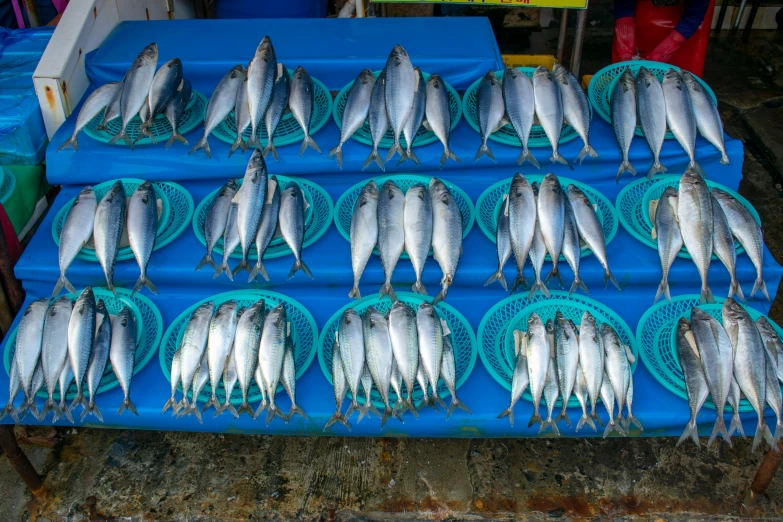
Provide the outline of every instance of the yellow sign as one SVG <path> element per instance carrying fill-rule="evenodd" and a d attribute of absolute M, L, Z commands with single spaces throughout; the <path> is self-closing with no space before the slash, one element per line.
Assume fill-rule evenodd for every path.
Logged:
<path fill-rule="evenodd" d="M 462 4 L 464 5 L 514 7 L 541 7 L 562 8 L 583 9 L 587 7 L 587 0 L 371 0 L 375 3 L 404 3 L 408 4 L 419 3 Z"/>

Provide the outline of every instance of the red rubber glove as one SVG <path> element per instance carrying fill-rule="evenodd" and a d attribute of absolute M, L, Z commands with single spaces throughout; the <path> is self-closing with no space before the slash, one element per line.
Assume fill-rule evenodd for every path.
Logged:
<path fill-rule="evenodd" d="M 615 23 L 612 56 L 613 63 L 631 60 L 636 52 L 635 25 L 634 17 L 629 16 L 617 19 Z"/>
<path fill-rule="evenodd" d="M 667 37 L 663 39 L 650 54 L 644 58 L 648 60 L 668 63 L 673 55 L 687 40 L 676 30 L 672 30 Z"/>

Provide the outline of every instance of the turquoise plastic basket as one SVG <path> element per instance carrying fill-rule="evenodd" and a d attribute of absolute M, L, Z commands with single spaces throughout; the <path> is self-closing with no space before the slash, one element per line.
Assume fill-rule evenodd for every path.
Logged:
<path fill-rule="evenodd" d="M 327 192 L 314 182 L 301 178 L 294 178 L 283 176 L 276 176 L 279 183 L 281 192 L 292 182 L 296 182 L 302 191 L 308 206 L 305 211 L 305 230 L 303 248 L 308 247 L 324 235 L 332 221 L 333 206 L 332 201 Z M 192 225 L 195 234 L 200 243 L 206 248 L 206 239 L 204 233 L 204 227 L 207 211 L 209 206 L 220 190 L 221 186 L 212 192 L 199 203 L 193 216 Z M 281 236 L 273 238 L 264 255 L 264 259 L 270 259 L 290 255 L 292 252 Z M 216 256 L 223 257 L 223 239 L 221 237 L 212 252 Z M 236 259 L 241 259 L 241 245 L 234 250 L 230 257 Z M 254 247 L 249 250 L 248 259 L 256 260 L 258 255 Z M 237 182 L 240 186 L 243 180 L 238 179 Z"/>
<path fill-rule="evenodd" d="M 611 97 L 615 84 L 626 68 L 630 68 L 635 77 L 639 69 L 643 66 L 655 74 L 659 81 L 662 81 L 667 70 L 671 68 L 681 71 L 679 67 L 664 63 L 644 60 L 634 60 L 612 64 L 602 69 L 594 75 L 588 87 L 588 98 L 592 107 L 607 123 L 611 124 Z M 716 96 L 709 86 L 700 78 L 695 76 L 715 103 L 717 104 Z M 635 133 L 638 137 L 643 135 L 641 128 L 637 125 Z M 667 130 L 666 139 L 674 139 L 673 134 Z"/>
<path fill-rule="evenodd" d="M 456 365 L 457 389 L 465 382 L 471 373 L 475 364 L 477 352 L 475 335 L 470 325 L 461 313 L 444 301 L 434 306 L 441 318 L 446 321 L 452 334 Z M 378 311 L 384 314 L 390 310 L 393 303 L 379 294 L 375 294 L 357 301 L 353 301 L 340 309 L 326 322 L 319 339 L 318 357 L 321 368 L 329 384 L 333 386 L 332 375 L 332 347 L 342 314 L 350 307 L 362 315 L 370 306 L 374 306 Z M 422 302 L 432 302 L 431 298 L 408 292 L 397 292 L 398 299 L 416 310 Z M 372 403 L 378 408 L 384 407 L 380 394 L 374 385 L 371 396 Z M 418 383 L 414 387 L 412 398 L 417 406 L 422 399 L 423 394 Z M 446 398 L 449 394 L 447 389 L 441 378 L 438 384 L 438 393 L 441 398 Z M 397 400 L 397 394 L 390 389 L 389 402 L 393 405 Z M 364 394 L 362 393 L 357 402 L 364 403 Z M 352 397 L 349 390 L 346 397 Z"/>
<path fill-rule="evenodd" d="M 679 397 L 687 401 L 687 393 L 676 347 L 676 326 L 680 317 L 690 318 L 691 309 L 696 306 L 706 311 L 722 323 L 722 304 L 726 299 L 716 298 L 716 304 L 699 305 L 699 294 L 674 297 L 671 303 L 661 302 L 648 309 L 639 321 L 636 333 L 637 342 L 641 349 L 641 359 L 653 377 L 664 387 Z M 754 411 L 748 400 L 743 398 L 740 404 L 740 412 L 750 412 Z M 751 307 L 744 307 L 754 321 L 764 315 Z M 769 320 L 779 337 L 783 338 L 783 330 L 775 322 Z M 710 398 L 704 405 L 711 409 L 716 409 Z M 727 406 L 726 413 L 731 407 Z"/>
<path fill-rule="evenodd" d="M 225 292 L 202 300 L 190 307 L 177 317 L 167 329 L 162 342 L 159 357 L 161 368 L 169 383 L 171 382 L 171 366 L 174 355 L 179 348 L 187 321 L 195 310 L 202 304 L 211 301 L 217 306 L 231 299 L 236 300 L 240 307 L 249 307 L 260 299 L 264 299 L 267 312 L 282 302 L 285 306 L 288 320 L 291 325 L 291 335 L 294 346 L 294 353 L 297 381 L 309 367 L 316 353 L 316 342 L 318 335 L 316 324 L 312 316 L 306 308 L 292 298 L 276 292 L 252 289 L 246 290 Z M 257 402 L 261 400 L 261 393 L 254 378 L 248 392 L 248 402 Z M 236 405 L 242 404 L 242 396 L 238 382 L 231 396 L 231 404 Z M 205 403 L 211 396 L 212 390 L 208 381 L 197 400 Z M 222 380 L 217 394 L 221 403 L 225 402 L 225 391 Z M 283 391 L 283 386 L 279 383 L 276 393 Z M 181 382 L 178 386 L 178 392 L 182 392 Z M 188 396 L 192 398 L 192 390 L 188 390 Z M 167 399 L 161 396 L 161 405 Z"/>
<path fill-rule="evenodd" d="M 477 93 L 482 78 L 478 79 L 468 88 L 463 97 L 463 103 L 465 119 L 474 130 L 480 133 L 477 114 Z M 494 141 L 511 146 L 521 146 L 521 142 L 511 124 L 507 124 L 496 132 L 491 134 L 489 138 Z M 552 146 L 541 125 L 533 125 L 529 137 L 528 148 L 549 147 Z M 574 128 L 564 122 L 559 143 L 563 144 L 579 137 Z M 536 68 L 530 67 L 516 67 L 531 79 Z M 504 70 L 494 71 L 498 79 L 502 81 Z"/>
<path fill-rule="evenodd" d="M 180 134 L 185 134 L 203 122 L 207 105 L 207 98 L 201 93 L 194 90 L 190 101 L 183 115 L 179 128 Z M 94 140 L 107 144 L 121 129 L 121 118 L 116 118 L 108 123 L 106 130 L 98 130 L 97 128 L 103 120 L 103 112 L 99 112 L 84 128 L 84 132 Z M 164 114 L 159 114 L 150 129 L 158 144 L 165 143 L 172 134 L 172 128 Z M 142 121 L 138 116 L 134 116 L 126 128 L 127 133 L 132 141 L 137 138 Z M 152 139 L 148 136 L 135 141 L 134 146 L 153 143 Z M 114 145 L 128 146 L 124 140 L 118 140 Z"/>
<path fill-rule="evenodd" d="M 350 243 L 350 229 L 354 206 L 363 188 L 370 180 L 374 180 L 380 190 L 386 181 L 394 181 L 404 193 L 414 184 L 421 183 L 428 187 L 433 176 L 414 174 L 394 174 L 396 175 L 381 176 L 367 179 L 353 186 L 340 196 L 335 207 L 334 220 L 337 229 L 344 239 Z M 475 212 L 472 202 L 466 193 L 454 184 L 439 177 L 450 190 L 457 203 L 462 216 L 463 238 L 470 232 L 475 220 Z M 407 253 L 403 252 L 401 259 L 409 259 Z M 376 255 L 380 255 L 376 247 L 372 252 Z"/>
<path fill-rule="evenodd" d="M 458 94 L 452 86 L 445 82 L 449 97 L 449 110 L 451 121 L 451 131 L 453 131 L 459 121 L 462 114 L 462 105 Z M 333 117 L 338 127 L 342 129 L 342 120 L 348 93 L 354 82 L 350 81 L 336 96 L 333 109 Z M 438 141 L 438 137 L 433 132 L 421 126 L 417 131 L 414 143 L 417 147 Z M 367 119 L 361 128 L 354 133 L 352 138 L 361 143 L 372 146 L 372 140 L 369 123 Z M 392 129 L 388 129 L 379 144 L 379 149 L 387 149 L 392 147 L 394 141 Z M 407 148 L 407 142 L 401 134 L 400 141 L 403 148 Z M 422 72 L 425 81 L 429 78 L 430 73 Z M 377 78 L 381 71 L 374 71 L 373 75 Z"/>
<path fill-rule="evenodd" d="M 162 210 L 158 221 L 157 238 L 154 250 L 162 248 L 178 237 L 186 228 L 192 217 L 194 205 L 193 200 L 188 191 L 178 184 L 170 182 L 152 182 L 157 198 L 161 200 Z M 75 199 L 74 197 L 59 210 L 52 224 L 52 234 L 55 242 L 59 247 L 60 235 L 66 218 Z M 131 197 L 133 193 L 144 180 L 129 178 L 121 179 L 127 198 Z M 96 185 L 94 189 L 98 202 L 117 180 L 112 180 Z M 93 248 L 83 247 L 77 257 L 87 261 L 98 262 Z M 133 259 L 133 253 L 129 246 L 125 246 L 119 249 L 117 261 Z"/>
<path fill-rule="evenodd" d="M 137 347 L 135 353 L 133 375 L 135 375 L 145 367 L 153 357 L 158 347 L 163 331 L 162 319 L 159 310 L 148 298 L 138 293 L 132 296 L 129 290 L 118 288 L 116 298 L 111 291 L 99 288 L 93 288 L 96 299 L 103 299 L 110 316 L 118 313 L 123 306 L 128 306 L 136 318 L 137 334 Z M 108 362 L 96 394 L 104 392 L 117 387 L 119 383 L 112 369 L 110 361 Z M 5 347 L 3 361 L 6 374 L 10 374 L 10 367 L 15 348 L 18 327 L 12 331 L 7 340 Z M 76 385 L 72 383 L 66 395 L 66 400 L 73 400 L 76 395 Z M 44 384 L 36 396 L 43 399 L 49 398 Z M 60 398 L 59 387 L 54 396 L 55 401 L 59 402 Z M 66 294 L 73 302 L 79 295 Z M 85 380 L 84 389 L 87 396 Z"/>
<path fill-rule="evenodd" d="M 510 296 L 493 307 L 483 318 L 478 329 L 479 354 L 487 370 L 494 379 L 510 392 L 515 361 L 513 334 L 514 329 L 526 330 L 527 320 L 532 312 L 537 313 L 544 321 L 555 318 L 555 314 L 559 310 L 569 319 L 573 320 L 578 326 L 585 311 L 589 311 L 599 324 L 604 323 L 610 324 L 615 330 L 623 343 L 629 346 L 635 356 L 638 351 L 633 332 L 620 316 L 604 305 L 592 299 L 575 294 L 569 295 L 562 291 L 550 291 L 552 298 L 547 298 L 539 294 L 530 299 L 520 295 Z M 572 396 L 568 404 L 569 409 L 579 407 L 578 400 Z M 525 391 L 523 399 L 533 401 L 529 391 Z M 556 406 L 563 404 L 559 398 Z M 636 366 L 636 360 L 632 365 L 632 371 Z"/>
<path fill-rule="evenodd" d="M 0 167 L 0 175 L 2 175 L 2 181 L 0 181 L 0 203 L 5 204 L 13 193 L 16 185 L 16 179 L 13 173 L 8 169 L 4 167 Z"/>
<path fill-rule="evenodd" d="M 314 88 L 314 110 L 311 118 L 310 135 L 314 136 L 325 124 L 328 120 L 332 110 L 332 98 L 330 92 L 323 83 L 312 77 Z M 274 143 L 277 147 L 302 142 L 305 133 L 290 111 L 284 114 L 279 123 L 274 135 Z M 226 143 L 233 144 L 236 138 L 236 121 L 233 110 L 212 132 L 213 136 Z M 260 143 L 265 144 L 268 140 L 267 128 L 262 122 L 256 130 Z M 243 133 L 243 139 L 246 143 L 252 133 L 250 125 Z M 293 76 L 294 70 L 288 69 L 289 74 Z"/>
<path fill-rule="evenodd" d="M 481 194 L 476 203 L 477 224 L 487 238 L 496 244 L 497 223 L 498 217 L 503 209 L 504 201 L 503 197 L 509 192 L 513 178 L 509 178 L 492 185 Z M 599 220 L 602 226 L 606 244 L 610 243 L 616 234 L 618 227 L 618 220 L 617 213 L 609 200 L 598 191 L 588 185 L 569 178 L 559 177 L 560 182 L 564 189 L 572 183 L 582 190 L 594 206 Z M 525 176 L 530 183 L 543 181 L 544 175 L 528 175 Z M 584 245 L 581 249 L 581 257 L 591 255 L 593 251 Z M 560 259 L 565 261 L 565 257 L 561 255 Z M 548 253 L 545 259 L 550 260 Z"/>

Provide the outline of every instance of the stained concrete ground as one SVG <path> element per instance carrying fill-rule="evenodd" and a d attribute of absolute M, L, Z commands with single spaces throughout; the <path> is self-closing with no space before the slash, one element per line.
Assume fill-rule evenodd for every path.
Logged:
<path fill-rule="evenodd" d="M 5 460 L 0 458 L 0 520 L 78 521 L 90 519 L 85 501 L 94 495 L 99 516 L 121 520 L 169 520 L 330 519 L 330 508 L 337 520 L 388 519 L 469 519 L 637 517 L 688 520 L 710 518 L 783 518 L 783 469 L 752 508 L 742 505 L 743 497 L 763 454 L 750 452 L 750 440 L 735 439 L 733 449 L 721 443 L 711 448 L 675 447 L 675 438 L 591 440 L 516 440 L 512 439 L 440 440 L 309 438 L 66 429 L 18 430 L 25 450 L 44 477 L 50 495 L 43 500 L 34 500 Z M 783 261 L 783 215 L 780 211 L 783 164 L 783 41 L 775 34 L 760 33 L 747 45 L 726 36 L 712 40 L 705 77 L 718 96 L 727 133 L 746 142 L 744 177 L 739 191 L 753 203 L 762 218 L 767 244 L 779 262 Z M 602 67 L 609 52 L 610 38 L 590 33 L 582 71 L 588 73 Z M 771 316 L 780 323 L 783 319 L 783 303 L 778 295 Z M 552 34 L 538 39 L 552 45 Z"/>

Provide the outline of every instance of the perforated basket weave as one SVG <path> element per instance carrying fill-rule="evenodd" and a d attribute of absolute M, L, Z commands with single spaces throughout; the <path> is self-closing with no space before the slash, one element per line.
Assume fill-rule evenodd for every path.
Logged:
<path fill-rule="evenodd" d="M 451 120 L 451 131 L 453 131 L 460 119 L 462 112 L 462 106 L 459 96 L 454 88 L 444 81 L 449 95 L 449 112 Z M 335 121 L 339 128 L 342 128 L 343 114 L 347 99 L 348 93 L 354 82 L 350 81 L 337 95 L 334 102 L 333 115 Z M 433 132 L 421 126 L 417 131 L 414 146 L 420 146 L 435 142 L 438 138 Z M 361 143 L 372 146 L 372 137 L 370 131 L 369 121 L 365 120 L 364 125 L 353 134 L 352 138 Z M 394 142 L 393 131 L 389 128 L 379 144 L 379 149 L 390 149 Z M 407 148 L 407 143 L 402 133 L 399 140 L 403 148 Z M 422 72 L 425 81 L 429 78 L 430 73 Z M 381 71 L 374 71 L 373 75 L 377 78 Z"/>
<path fill-rule="evenodd" d="M 5 204 L 13 193 L 16 185 L 16 180 L 14 174 L 8 169 L 4 167 L 0 167 L 0 175 L 2 175 L 2 181 L 0 181 L 0 203 Z"/>
<path fill-rule="evenodd" d="M 194 90 L 190 101 L 183 115 L 179 127 L 180 134 L 185 134 L 203 122 L 208 100 L 202 93 Z M 107 144 L 122 128 L 121 118 L 116 118 L 107 124 L 107 128 L 103 130 L 97 129 L 103 119 L 103 110 L 84 127 L 84 132 L 94 140 Z M 165 143 L 172 134 L 172 128 L 164 114 L 159 114 L 150 128 L 151 133 L 158 144 Z M 132 141 L 137 139 L 142 122 L 137 114 L 128 124 L 126 131 Z M 150 137 L 146 136 L 135 142 L 133 146 L 154 143 Z M 128 146 L 125 140 L 119 140 L 112 145 Z"/>
<path fill-rule="evenodd" d="M 319 239 L 328 229 L 332 220 L 333 206 L 331 198 L 325 190 L 314 182 L 301 178 L 292 178 L 284 176 L 276 176 L 279 184 L 281 193 L 293 182 L 297 183 L 302 191 L 308 206 L 305 211 L 305 227 L 303 245 L 303 249 L 309 246 Z M 193 216 L 192 225 L 195 234 L 200 243 L 206 248 L 206 241 L 204 229 L 207 212 L 211 203 L 217 195 L 221 186 L 208 195 L 199 203 Z M 264 254 L 264 259 L 270 259 L 290 255 L 292 252 L 281 236 L 273 238 Z M 223 257 L 223 238 L 221 238 L 213 250 L 214 255 Z M 229 257 L 241 260 L 241 245 L 239 245 Z M 257 252 L 254 247 L 249 250 L 248 259 L 257 260 Z M 238 179 L 237 182 L 240 186 L 243 180 Z"/>
<path fill-rule="evenodd" d="M 163 328 L 161 315 L 156 306 L 146 297 L 138 293 L 132 296 L 129 290 L 118 288 L 116 297 L 108 290 L 97 288 L 93 288 L 96 300 L 102 299 L 110 315 L 116 315 L 124 306 L 128 306 L 136 318 L 137 335 L 136 339 L 137 345 L 134 360 L 133 376 L 145 367 L 155 354 L 162 335 Z M 107 363 L 97 394 L 116 388 L 119 384 L 110 362 Z M 17 327 L 10 334 L 5 346 L 3 360 L 6 374 L 10 374 L 10 366 L 16 347 Z M 66 400 L 73 400 L 76 395 L 76 384 L 72 383 L 66 395 Z M 48 396 L 45 384 L 35 396 L 46 399 Z M 54 395 L 54 401 L 60 402 L 60 393 L 59 386 Z M 85 396 L 88 396 L 86 377 L 83 386 Z M 79 295 L 73 294 L 66 294 L 73 302 Z"/>
<path fill-rule="evenodd" d="M 314 109 L 311 117 L 310 136 L 315 135 L 325 124 L 328 120 L 332 110 L 332 98 L 330 92 L 323 83 L 312 77 L 314 88 Z M 303 130 L 290 111 L 282 116 L 274 135 L 274 143 L 275 147 L 301 142 L 305 136 Z M 237 130 L 234 112 L 232 111 L 211 133 L 225 143 L 232 144 L 236 138 Z M 259 139 L 259 143 L 264 144 L 268 141 L 268 135 L 263 119 L 256 130 Z M 246 143 L 252 134 L 252 129 L 249 125 L 242 135 Z M 294 70 L 288 69 L 289 74 L 293 76 Z"/>
<path fill-rule="evenodd" d="M 177 317 L 167 329 L 162 342 L 159 357 L 161 368 L 168 381 L 171 382 L 171 366 L 173 358 L 180 345 L 188 319 L 201 304 L 212 301 L 217 307 L 224 302 L 232 299 L 236 301 L 240 307 L 249 307 L 260 299 L 264 299 L 267 312 L 282 302 L 285 306 L 288 321 L 291 325 L 291 335 L 293 346 L 297 380 L 303 375 L 310 365 L 316 353 L 317 327 L 310 312 L 294 299 L 276 292 L 253 289 L 221 293 L 202 300 L 190 307 Z M 261 400 L 261 393 L 254 378 L 248 392 L 248 402 L 256 402 Z M 238 382 L 231 396 L 231 404 L 236 405 L 242 404 L 242 396 Z M 208 381 L 197 400 L 204 403 L 210 398 L 212 391 Z M 222 380 L 217 395 L 221 404 L 225 402 L 225 391 Z M 280 383 L 275 393 L 279 393 L 284 389 Z M 165 403 L 166 398 L 161 396 L 161 404 Z M 182 392 L 181 382 L 178 386 L 178 392 Z M 188 396 L 192 398 L 192 390 L 188 390 Z"/>
<path fill-rule="evenodd" d="M 451 331 L 456 367 L 456 388 L 460 387 L 467 379 L 472 371 L 476 358 L 476 340 L 473 330 L 462 314 L 448 304 L 441 302 L 434 307 L 441 318 L 446 321 Z M 332 385 L 332 347 L 342 314 L 349 308 L 355 309 L 359 314 L 363 314 L 370 306 L 374 306 L 378 311 L 384 314 L 391 309 L 393 303 L 388 299 L 382 298 L 378 293 L 357 301 L 353 301 L 336 312 L 326 323 L 321 332 L 318 345 L 319 364 L 328 382 Z M 415 311 L 422 302 L 432 302 L 431 298 L 408 292 L 397 292 L 397 298 L 408 305 Z M 380 394 L 374 386 L 371 396 L 372 403 L 378 408 L 385 407 Z M 412 398 L 416 405 L 422 400 L 423 394 L 417 382 L 414 386 Z M 438 384 L 438 395 L 443 398 L 449 395 L 446 387 L 441 378 Z M 389 401 L 392 406 L 397 400 L 397 394 L 390 389 Z M 357 402 L 364 403 L 364 396 L 362 392 Z M 347 397 L 351 397 L 349 389 Z M 470 398 L 467 404 L 470 408 Z"/>
<path fill-rule="evenodd" d="M 482 78 L 478 78 L 468 89 L 463 96 L 463 103 L 465 119 L 475 131 L 480 133 L 477 114 L 477 94 Z M 508 124 L 491 134 L 489 138 L 494 141 L 508 145 L 521 146 L 521 142 L 511 124 Z M 552 146 L 541 125 L 533 125 L 529 134 L 528 147 L 533 148 Z M 573 127 L 564 122 L 561 132 L 559 143 L 563 144 L 577 138 L 578 135 Z M 523 73 L 531 79 L 536 69 L 532 67 L 516 67 Z M 494 71 L 498 79 L 502 81 L 504 70 Z"/>
<path fill-rule="evenodd" d="M 194 205 L 192 197 L 184 187 L 172 182 L 152 182 L 157 198 L 161 201 L 162 209 L 158 221 L 157 236 L 154 251 L 167 245 L 182 233 L 191 219 Z M 52 233 L 55 243 L 59 246 L 61 232 L 68 214 L 75 200 L 74 197 L 59 210 L 52 224 Z M 130 198 L 138 186 L 143 183 L 143 179 L 123 178 L 122 181 L 126 196 Z M 117 180 L 113 180 L 96 185 L 94 190 L 98 203 Z M 77 257 L 87 261 L 98 262 L 94 248 L 84 246 Z M 129 245 L 119 248 L 117 261 L 133 259 L 133 253 Z"/>
<path fill-rule="evenodd" d="M 414 184 L 420 183 L 428 187 L 433 176 L 414 174 L 394 174 L 396 175 L 383 176 L 367 179 L 351 187 L 342 194 L 335 205 L 334 220 L 337 229 L 344 239 L 350 243 L 350 229 L 354 206 L 364 186 L 373 179 L 380 190 L 385 182 L 390 180 L 395 182 L 404 194 Z M 463 228 L 463 239 L 471 231 L 475 218 L 475 213 L 472 202 L 465 192 L 449 181 L 439 178 L 450 190 L 460 210 Z M 407 253 L 403 252 L 401 259 L 409 259 Z M 376 255 L 380 255 L 376 247 L 372 252 Z"/>

